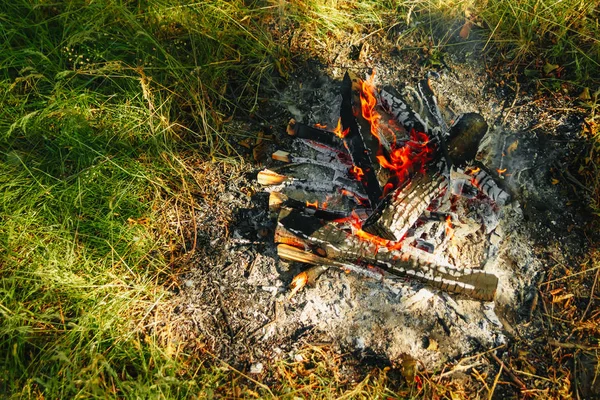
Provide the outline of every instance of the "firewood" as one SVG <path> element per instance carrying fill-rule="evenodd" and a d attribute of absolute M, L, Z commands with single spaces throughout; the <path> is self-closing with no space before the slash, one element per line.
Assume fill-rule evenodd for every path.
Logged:
<path fill-rule="evenodd" d="M 380 92 L 380 98 L 382 107 L 393 116 L 396 121 L 408 131 L 414 129 L 419 132 L 430 133 L 430 128 L 431 124 L 426 121 L 423 117 L 413 110 L 409 103 L 397 90 L 390 86 L 385 86 Z"/>
<path fill-rule="evenodd" d="M 342 83 L 342 101 L 340 113 L 343 129 L 348 131 L 347 135 L 343 138 L 344 144 L 350 154 L 354 165 L 359 170 L 361 175 L 360 181 L 373 206 L 377 204 L 382 196 L 382 187 L 386 182 L 380 183 L 377 172 L 381 169 L 377 159 L 379 152 L 379 143 L 376 138 L 371 133 L 370 123 L 362 117 L 360 100 L 359 87 L 361 81 L 357 76 L 346 73 Z"/>
<path fill-rule="evenodd" d="M 298 122 L 293 119 L 288 124 L 286 131 L 289 135 L 297 138 L 310 140 L 324 144 L 338 151 L 345 151 L 342 140 L 333 132 L 327 130 L 321 129 Z"/>
<path fill-rule="evenodd" d="M 291 136 L 295 136 L 296 134 L 296 120 L 292 118 L 290 120 L 286 129 L 287 134 Z"/>
<path fill-rule="evenodd" d="M 288 177 L 279 174 L 270 170 L 266 169 L 259 172 L 257 176 L 257 180 L 259 184 L 267 186 L 272 185 L 276 185 L 282 183 L 288 179 Z"/>
<path fill-rule="evenodd" d="M 272 159 L 288 163 L 292 162 L 291 161 L 290 154 L 291 153 L 280 150 L 278 150 L 272 154 Z"/>
<path fill-rule="evenodd" d="M 277 240 L 284 238 L 281 242 L 292 243 L 294 235 L 298 238 L 297 242 L 304 248 L 320 249 L 325 250 L 326 257 L 320 257 L 313 254 L 303 255 L 305 261 L 299 258 L 293 260 L 315 264 L 320 263 L 354 265 L 359 262 L 363 265 L 371 265 L 394 275 L 409 277 L 445 291 L 467 295 L 479 300 L 490 301 L 494 298 L 498 283 L 498 279 L 495 275 L 471 269 L 460 270 L 453 266 L 437 259 L 434 255 L 406 246 L 399 249 L 390 248 L 384 243 L 376 243 L 363 239 L 347 231 L 338 228 L 335 223 L 327 223 L 316 218 L 296 212 L 288 211 L 281 213 L 275 235 Z"/>
<path fill-rule="evenodd" d="M 441 194 L 447 187 L 447 179 L 440 174 L 436 173 L 425 173 L 427 174 L 416 177 L 406 185 L 397 189 L 391 193 L 365 223 L 363 226 L 363 230 L 374 235 L 376 235 L 388 240 L 397 241 L 401 240 L 410 228 L 424 212 L 433 200 Z"/>
<path fill-rule="evenodd" d="M 272 212 L 278 212 L 280 209 L 283 203 L 286 199 L 286 196 L 278 192 L 271 192 L 269 196 L 269 210 Z"/>
<path fill-rule="evenodd" d="M 497 204 L 501 206 L 509 202 L 511 198 L 509 194 L 500 188 L 491 175 L 487 172 L 483 168 L 479 167 L 479 171 L 474 174 L 472 181 L 477 188 Z"/>

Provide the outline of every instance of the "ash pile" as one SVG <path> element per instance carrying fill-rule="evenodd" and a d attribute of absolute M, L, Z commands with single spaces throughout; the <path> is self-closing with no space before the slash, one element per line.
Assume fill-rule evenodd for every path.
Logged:
<path fill-rule="evenodd" d="M 281 263 L 302 263 L 304 270 L 293 279 L 286 300 L 297 305 L 281 323 L 293 322 L 316 327 L 337 338 L 354 350 L 371 349 L 392 359 L 415 358 L 431 366 L 482 347 L 488 348 L 505 343 L 501 322 L 495 311 L 499 308 L 515 308 L 523 299 L 524 288 L 530 283 L 522 276 L 533 275 L 536 262 L 528 263 L 528 271 L 516 271 L 524 258 L 532 259 L 526 238 L 520 236 L 518 228 L 522 218 L 520 207 L 493 177 L 504 171 L 492 172 L 485 164 L 482 150 L 490 139 L 488 124 L 480 114 L 466 113 L 446 122 L 427 78 L 414 89 L 399 91 L 390 86 L 376 88 L 374 73 L 364 79 L 347 72 L 342 81 L 338 121 L 326 126 L 313 122 L 302 123 L 291 119 L 287 132 L 294 140 L 293 151 L 276 151 L 272 157 L 282 165 L 259 172 L 258 181 L 270 193 L 269 210 L 277 221 L 274 238 Z"/>

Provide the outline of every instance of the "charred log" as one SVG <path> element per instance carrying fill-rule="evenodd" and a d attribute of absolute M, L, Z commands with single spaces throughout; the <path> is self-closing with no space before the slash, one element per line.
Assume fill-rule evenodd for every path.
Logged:
<path fill-rule="evenodd" d="M 349 264 L 376 267 L 392 275 L 403 276 L 418 280 L 432 286 L 449 292 L 465 294 L 480 300 L 490 301 L 494 297 L 498 281 L 496 276 L 479 271 L 468 269 L 460 270 L 447 263 L 439 261 L 432 255 L 417 249 L 409 249 L 397 250 L 378 245 L 367 240 L 363 240 L 347 231 L 339 228 L 334 223 L 325 223 L 309 216 L 298 217 L 297 213 L 289 213 L 283 212 L 277 227 L 275 238 L 278 242 L 301 248 L 307 252 L 313 253 L 314 257 L 305 255 L 313 260 L 309 263 L 319 263 L 329 265 Z M 295 261 L 307 262 L 301 259 L 286 257 Z M 285 254 L 280 256 L 286 258 Z"/>
<path fill-rule="evenodd" d="M 297 138 L 312 140 L 326 145 L 340 151 L 343 151 L 344 147 L 342 139 L 332 132 L 304 124 L 291 119 L 286 130 L 288 134 Z"/>
<path fill-rule="evenodd" d="M 350 154 L 354 165 L 360 170 L 363 175 L 361 182 L 372 205 L 375 206 L 380 200 L 382 196 L 382 186 L 387 182 L 387 178 L 382 184 L 378 177 L 378 173 L 380 168 L 376 158 L 379 151 L 379 143 L 376 138 L 371 133 L 371 124 L 363 118 L 360 101 L 360 90 L 361 80 L 356 76 L 346 73 L 343 79 L 342 86 L 342 100 L 340 113 L 342 126 L 347 133 L 343 140 L 346 148 Z"/>
<path fill-rule="evenodd" d="M 457 118 L 453 125 L 450 127 L 448 141 L 448 154 L 454 165 L 460 166 L 464 166 L 469 162 L 475 159 L 480 143 L 482 139 L 488 131 L 488 125 L 484 118 L 479 114 L 475 113 L 466 113 Z"/>
<path fill-rule="evenodd" d="M 493 178 L 490 173 L 487 172 L 483 166 L 478 166 L 479 170 L 474 176 L 472 180 L 473 184 L 484 194 L 492 200 L 497 204 L 501 206 L 509 202 L 511 198 L 509 193 L 500 188 L 496 181 Z"/>
<path fill-rule="evenodd" d="M 423 213 L 435 198 L 444 192 L 448 185 L 447 179 L 439 173 L 428 173 L 417 177 L 407 184 L 397 189 L 389 195 L 386 198 L 364 224 L 362 229 L 369 233 L 383 238 L 388 240 L 397 241 L 401 240 L 409 229 Z"/>
<path fill-rule="evenodd" d="M 430 124 L 425 121 L 422 117 L 409 106 L 409 102 L 394 88 L 390 86 L 386 86 L 380 91 L 379 96 L 383 109 L 388 113 L 393 116 L 398 123 L 408 131 L 413 129 L 419 132 L 430 133 Z"/>

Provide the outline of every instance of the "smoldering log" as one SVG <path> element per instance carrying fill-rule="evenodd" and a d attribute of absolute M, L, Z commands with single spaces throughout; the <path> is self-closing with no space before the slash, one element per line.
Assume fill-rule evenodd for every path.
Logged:
<path fill-rule="evenodd" d="M 352 167 L 351 163 L 342 162 L 339 158 L 333 155 L 327 155 L 322 153 L 318 153 L 311 158 L 299 156 L 281 150 L 272 153 L 272 159 L 286 163 L 293 163 L 298 165 L 305 164 L 309 164 L 321 166 L 328 169 L 333 169 L 348 176 L 349 171 Z"/>
<path fill-rule="evenodd" d="M 478 299 L 488 301 L 493 300 L 498 282 L 497 277 L 491 274 L 469 269 L 459 270 L 447 263 L 441 262 L 428 253 L 415 249 L 393 250 L 369 241 L 360 239 L 359 237 L 339 228 L 334 223 L 325 223 L 309 216 L 300 216 L 296 213 L 282 211 L 282 216 L 279 220 L 275 236 L 276 240 L 280 243 L 290 244 L 320 255 L 325 259 L 319 262 L 327 263 L 338 262 L 357 265 L 358 259 L 364 265 L 372 265 L 394 275 L 404 276 L 415 279 L 448 292 L 465 294 Z"/>
<path fill-rule="evenodd" d="M 258 173 L 257 179 L 260 184 L 268 186 L 267 191 L 282 191 L 289 195 L 288 191 L 299 190 L 310 192 L 332 193 L 333 197 L 340 193 L 353 201 L 354 204 L 363 207 L 368 201 L 368 197 L 363 191 L 361 183 L 348 177 L 347 174 L 325 165 L 306 163 L 300 164 L 288 164 L 274 170 L 266 169 Z M 321 201 L 326 201 L 325 194 Z M 307 199 L 309 201 L 315 201 L 312 199 Z"/>
<path fill-rule="evenodd" d="M 281 258 L 288 261 L 292 261 L 304 263 L 316 266 L 322 265 L 329 266 L 333 266 L 342 269 L 342 270 L 357 273 L 372 278 L 377 279 L 381 278 L 381 274 L 349 263 L 339 262 L 322 257 L 309 252 L 287 244 L 280 244 L 277 246 L 278 256 Z"/>
<path fill-rule="evenodd" d="M 344 76 L 341 88 L 342 94 L 342 100 L 340 112 L 342 126 L 344 130 L 348 132 L 343 140 L 346 148 L 350 154 L 354 165 L 360 169 L 364 175 L 361 182 L 372 205 L 375 206 L 380 200 L 382 196 L 382 186 L 386 183 L 387 179 L 383 184 L 379 181 L 378 173 L 381 168 L 376 158 L 379 150 L 379 143 L 376 137 L 371 134 L 371 124 L 362 117 L 360 98 L 360 90 L 361 80 L 348 72 Z"/>
<path fill-rule="evenodd" d="M 448 185 L 447 179 L 440 173 L 429 172 L 425 174 L 417 176 L 407 184 L 400 187 L 386 197 L 371 216 L 364 223 L 362 229 L 367 232 L 385 239 L 395 241 L 400 241 L 404 236 L 408 230 L 424 212 L 434 199 L 444 192 Z"/>
<path fill-rule="evenodd" d="M 326 192 L 320 191 L 309 191 L 301 189 L 294 190 L 290 187 L 286 187 L 282 192 L 271 192 L 269 199 L 269 206 L 272 211 L 276 211 L 282 207 L 287 207 L 306 212 L 308 214 L 327 220 L 339 219 L 348 217 L 357 210 L 356 200 L 352 197 L 346 196 L 339 191 Z"/>
<path fill-rule="evenodd" d="M 425 121 L 421 115 L 414 111 L 409 105 L 407 100 L 394 88 L 390 86 L 385 86 L 379 93 L 380 104 L 386 112 L 393 116 L 398 123 L 408 131 L 414 129 L 419 132 L 430 133 L 430 124 Z"/>

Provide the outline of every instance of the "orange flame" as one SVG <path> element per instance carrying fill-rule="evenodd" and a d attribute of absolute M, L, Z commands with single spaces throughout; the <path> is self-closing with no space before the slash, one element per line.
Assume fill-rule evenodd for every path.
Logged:
<path fill-rule="evenodd" d="M 417 169 L 424 173 L 424 165 L 431 160 L 433 151 L 429 146 L 429 137 L 424 133 L 418 132 L 413 129 L 410 134 L 411 140 L 405 143 L 402 147 L 397 147 L 394 143 L 389 155 L 390 161 L 382 155 L 377 156 L 378 161 L 382 167 L 394 171 L 400 182 L 406 181 L 411 173 Z"/>
<path fill-rule="evenodd" d="M 506 168 L 502 169 L 497 169 L 498 174 L 500 175 L 504 174 L 507 170 Z"/>
<path fill-rule="evenodd" d="M 342 130 L 341 122 L 341 118 L 339 118 L 338 121 L 336 128 L 333 131 L 333 133 L 337 136 L 342 139 L 348 134 L 350 128 L 346 128 L 345 130 Z"/>
<path fill-rule="evenodd" d="M 381 116 L 375 109 L 377 102 L 375 95 L 375 88 L 374 83 L 375 71 L 373 71 L 369 78 L 365 81 L 363 80 L 361 84 L 361 90 L 360 97 L 362 114 L 363 118 L 370 123 L 371 130 L 371 134 L 379 140 L 379 121 Z"/>
<path fill-rule="evenodd" d="M 394 172 L 400 182 L 406 181 L 411 173 L 417 168 L 424 173 L 424 166 L 432 157 L 433 150 L 430 146 L 430 142 L 428 136 L 424 133 L 413 130 L 410 133 L 411 140 L 407 142 L 401 147 L 397 146 L 395 139 L 391 144 L 391 148 L 389 154 L 389 158 L 384 155 L 380 144 L 379 154 L 376 157 L 381 166 Z M 379 121 L 381 116 L 375 109 L 377 102 L 375 94 L 374 80 L 375 72 L 373 72 L 369 78 L 361 83 L 361 92 L 360 97 L 362 114 L 363 118 L 370 123 L 371 133 L 381 143 L 379 131 Z M 390 127 L 398 128 L 393 124 L 390 124 Z"/>
<path fill-rule="evenodd" d="M 322 129 L 326 129 L 327 127 L 328 126 L 323 124 L 317 123 L 314 126 L 317 128 Z"/>
<path fill-rule="evenodd" d="M 350 170 L 350 175 L 352 175 L 356 180 L 361 181 L 364 176 L 364 172 L 361 168 L 356 166 L 352 166 L 352 167 Z"/>
<path fill-rule="evenodd" d="M 384 239 L 380 237 L 369 233 L 362 230 L 362 221 L 357 214 L 353 212 L 351 217 L 345 222 L 349 222 L 352 228 L 353 233 L 361 240 L 375 244 L 377 246 L 386 248 L 390 250 L 399 250 L 402 246 L 401 242 L 393 242 L 389 240 Z"/>
<path fill-rule="evenodd" d="M 394 186 L 392 183 L 389 182 L 385 184 L 383 190 L 382 198 L 385 197 L 393 190 Z"/>

